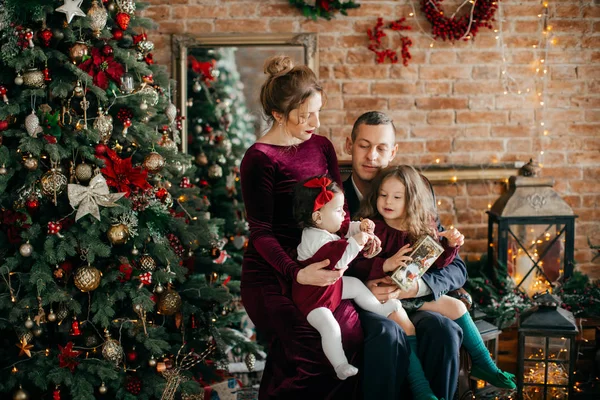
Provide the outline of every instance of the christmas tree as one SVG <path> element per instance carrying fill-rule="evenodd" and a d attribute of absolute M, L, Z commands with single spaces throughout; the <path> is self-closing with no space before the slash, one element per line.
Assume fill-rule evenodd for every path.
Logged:
<path fill-rule="evenodd" d="M 237 230 L 229 228 L 226 219 L 218 218 L 204 189 L 190 182 L 196 174 L 191 157 L 177 152 L 180 134 L 176 107 L 171 102 L 173 83 L 152 58 L 153 43 L 145 32 L 153 27 L 152 22 L 136 15 L 142 6 L 133 0 L 97 1 L 6 0 L 0 10 L 0 180 L 0 289 L 1 374 L 0 389 L 1 397 L 94 399 L 99 398 L 173 398 L 177 392 L 188 399 L 202 392 L 202 384 L 222 375 L 230 348 L 241 354 L 253 354 L 257 348 L 236 330 L 242 315 L 231 305 L 239 285 L 231 284 L 229 275 L 239 275 L 239 265 L 227 266 L 224 240 Z M 218 195 L 216 182 L 209 181 L 212 196 Z M 229 201 L 239 214 L 241 206 Z M 231 190 L 225 185 L 225 193 L 231 199 Z"/>

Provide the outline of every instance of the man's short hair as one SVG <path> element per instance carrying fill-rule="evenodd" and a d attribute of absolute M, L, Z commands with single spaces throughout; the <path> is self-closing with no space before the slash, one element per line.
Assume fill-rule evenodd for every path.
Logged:
<path fill-rule="evenodd" d="M 360 115 L 354 124 L 352 131 L 351 136 L 352 143 L 356 140 L 356 138 L 360 125 L 391 125 L 395 134 L 396 132 L 395 127 L 391 118 L 382 112 L 376 111 L 370 111 Z"/>

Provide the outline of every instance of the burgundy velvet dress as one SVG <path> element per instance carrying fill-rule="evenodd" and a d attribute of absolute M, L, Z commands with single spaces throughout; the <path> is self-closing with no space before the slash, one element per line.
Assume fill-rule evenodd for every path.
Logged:
<path fill-rule="evenodd" d="M 261 143 L 256 143 L 247 150 L 241 165 L 241 183 L 250 231 L 249 243 L 243 259 L 241 286 L 242 299 L 249 316 L 259 331 L 270 340 L 267 361 L 260 388 L 259 399 L 351 399 L 360 397 L 358 375 L 343 381 L 338 380 L 331 365 L 323 353 L 320 334 L 307 322 L 305 317 L 291 300 L 291 285 L 301 267 L 295 260 L 296 250 L 301 238 L 301 230 L 294 221 L 292 213 L 292 190 L 297 182 L 316 175 L 328 174 L 341 186 L 341 181 L 334 147 L 327 138 L 313 135 L 310 139 L 296 146 L 280 146 Z M 362 347 L 363 336 L 358 314 L 349 300 L 343 300 L 333 313 L 341 328 L 343 345 L 349 361 L 355 365 L 361 365 L 360 354 Z"/>

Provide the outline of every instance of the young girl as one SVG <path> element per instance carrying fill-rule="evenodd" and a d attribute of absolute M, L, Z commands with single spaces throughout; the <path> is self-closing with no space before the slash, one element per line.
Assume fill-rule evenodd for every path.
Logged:
<path fill-rule="evenodd" d="M 382 240 L 382 252 L 373 260 L 357 259 L 357 268 L 363 268 L 367 265 L 384 276 L 391 273 L 411 259 L 406 254 L 411 252 L 410 244 L 415 242 L 421 235 L 429 235 L 438 239 L 444 248 L 444 252 L 430 268 L 443 268 L 452 262 L 464 240 L 464 236 L 455 228 L 439 233 L 436 228 L 436 212 L 432 192 L 421 175 L 412 166 L 403 165 L 388 167 L 381 171 L 373 181 L 371 191 L 363 201 L 359 215 L 374 219 L 375 225 L 374 233 Z M 402 300 L 404 308 L 416 309 L 437 312 L 453 320 L 463 329 L 463 345 L 471 356 L 473 365 L 470 374 L 500 388 L 515 389 L 514 375 L 502 371 L 494 364 L 484 343 L 464 304 L 460 300 L 444 295 L 435 300 L 425 297 L 426 301 L 420 299 Z M 415 328 L 407 317 L 401 324 L 408 336 L 413 352 L 416 352 Z M 411 358 L 410 372 L 413 367 Z"/>
<path fill-rule="evenodd" d="M 378 241 L 372 234 L 374 226 L 373 222 L 366 219 L 360 222 L 351 222 L 346 235 L 342 238 L 336 234 L 341 228 L 345 217 L 343 193 L 337 184 L 325 176 L 318 176 L 298 183 L 294 192 L 294 217 L 303 229 L 301 242 L 298 248 L 298 260 L 302 266 L 328 259 L 330 269 L 346 269 L 347 265 L 362 251 L 368 252 L 378 250 Z M 292 298 L 299 309 L 306 316 L 308 321 L 321 335 L 323 351 L 331 363 L 339 379 L 343 380 L 358 373 L 358 369 L 350 364 L 346 358 L 342 344 L 340 327 L 333 314 L 342 299 L 352 299 L 363 309 L 387 316 L 401 309 L 401 302 L 395 299 L 382 305 L 363 283 L 356 278 L 344 276 L 333 284 L 323 287 L 304 285 L 294 282 L 292 288 Z"/>

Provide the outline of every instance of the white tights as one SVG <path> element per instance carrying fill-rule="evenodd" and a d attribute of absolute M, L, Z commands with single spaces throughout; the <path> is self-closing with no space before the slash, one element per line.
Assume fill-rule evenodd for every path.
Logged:
<path fill-rule="evenodd" d="M 343 380 L 358 373 L 358 369 L 349 363 L 343 349 L 342 343 L 340 326 L 329 309 L 324 307 L 320 307 L 313 310 L 307 315 L 307 319 L 310 325 L 314 327 L 320 333 L 322 340 L 322 346 L 326 356 L 334 368 L 339 379 Z M 357 278 L 343 276 L 343 286 L 342 299 L 351 299 L 355 301 L 359 307 L 365 310 L 373 312 L 386 317 L 402 308 L 401 301 L 393 299 L 381 304 L 368 288 Z"/>

